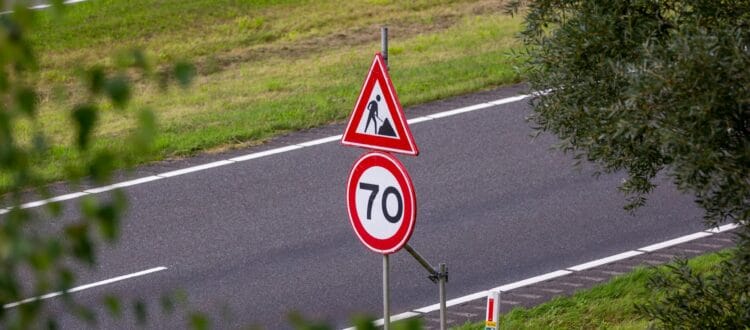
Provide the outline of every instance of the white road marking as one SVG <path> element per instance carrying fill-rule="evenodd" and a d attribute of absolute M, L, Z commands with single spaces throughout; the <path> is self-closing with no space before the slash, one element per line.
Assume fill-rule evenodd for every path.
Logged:
<path fill-rule="evenodd" d="M 647 252 L 651 252 L 669 247 L 686 242 L 691 241 L 696 239 L 713 235 L 712 233 L 707 232 L 703 231 L 680 237 L 666 241 L 651 245 L 640 248 L 638 250 Z"/>
<path fill-rule="evenodd" d="M 48 8 L 52 6 L 51 4 L 41 4 L 43 5 L 38 5 L 30 7 L 29 8 L 29 9 L 36 10 L 44 9 Z M 88 0 L 66 0 L 68 1 L 64 1 L 63 4 L 67 5 L 84 2 Z"/>
<path fill-rule="evenodd" d="M 83 193 L 91 194 L 95 194 L 112 190 L 119 188 L 123 188 L 157 180 L 165 178 L 158 176 L 148 176 L 150 177 L 145 177 L 137 179 L 122 182 L 102 187 L 85 190 L 84 189 Z"/>
<path fill-rule="evenodd" d="M 740 225 L 734 224 L 727 224 L 720 227 L 691 234 L 651 245 L 635 250 L 627 251 L 603 258 L 594 260 L 578 265 L 536 276 L 490 289 L 485 291 L 481 291 L 449 300 L 445 303 L 447 307 L 461 304 L 478 299 L 486 299 L 488 292 L 493 291 L 507 292 L 512 290 L 564 276 L 595 267 L 640 255 L 667 247 L 724 232 L 737 228 Z M 419 308 L 399 314 L 391 316 L 391 320 L 397 320 L 406 319 L 412 317 L 417 317 L 423 314 L 439 310 L 439 303 Z M 375 324 L 379 326 L 383 324 L 383 318 L 374 321 Z M 343 330 L 352 330 L 355 328 L 351 327 Z"/>
<path fill-rule="evenodd" d="M 740 226 L 738 224 L 730 223 L 732 224 L 728 224 L 720 226 L 717 228 L 713 228 L 705 231 L 707 232 L 716 234 L 717 233 L 721 233 L 726 231 L 735 229 L 736 228 Z"/>
<path fill-rule="evenodd" d="M 416 118 L 408 119 L 407 122 L 409 125 L 413 124 L 426 121 L 433 120 L 433 118 L 425 117 L 418 117 Z"/>
<path fill-rule="evenodd" d="M 29 8 L 29 9 L 34 10 L 39 10 L 46 9 L 51 7 L 51 4 L 40 4 L 42 5 L 37 5 L 30 7 Z M 64 5 L 68 5 L 78 3 L 85 2 L 89 0 L 68 0 L 63 2 Z M 13 13 L 13 10 L 8 10 L 10 11 L 6 11 L 0 12 L 0 15 L 3 15 Z"/>
<path fill-rule="evenodd" d="M 497 291 L 504 292 L 519 288 L 553 279 L 559 277 L 567 275 L 573 272 L 566 270 L 558 270 L 553 272 L 533 277 L 523 280 L 508 284 L 494 288 L 492 291 Z"/>
<path fill-rule="evenodd" d="M 245 161 L 305 148 L 341 140 L 341 135 L 335 135 L 301 143 L 268 150 L 248 154 L 228 159 L 171 171 L 150 176 L 85 190 L 81 192 L 72 193 L 43 200 L 35 201 L 23 204 L 21 208 L 32 208 L 42 206 L 54 202 L 68 200 L 91 194 L 95 194 L 112 190 L 141 184 L 165 178 L 169 178 Z M 460 108 L 437 113 L 422 117 L 414 118 L 406 121 L 411 124 L 447 117 L 468 112 L 489 108 L 499 105 L 517 102 L 534 96 L 534 94 L 523 94 L 515 96 L 482 103 Z M 10 208 L 0 209 L 0 215 L 10 212 Z M 79 2 L 84 0 L 73 0 Z"/>
<path fill-rule="evenodd" d="M 622 253 L 599 259 L 578 265 L 567 268 L 568 270 L 577 271 L 581 271 L 592 268 L 607 264 L 621 260 L 627 259 L 639 255 L 643 254 L 646 252 L 636 251 L 628 251 Z"/>
<path fill-rule="evenodd" d="M 96 287 L 134 278 L 165 270 L 168 268 L 161 266 L 134 273 L 116 277 L 101 281 L 79 286 L 67 290 L 67 293 L 73 293 Z M 40 300 L 44 300 L 62 295 L 66 292 L 60 291 L 56 292 L 50 293 L 35 297 L 29 298 L 16 302 L 3 305 L 3 308 L 7 309 L 16 307 L 20 305 Z"/>
<path fill-rule="evenodd" d="M 239 162 L 255 159 L 272 155 L 290 151 L 300 149 L 304 147 L 297 145 L 288 146 L 250 154 L 229 159 L 230 161 Z M 318 140 L 314 140 L 317 144 L 321 144 Z"/>

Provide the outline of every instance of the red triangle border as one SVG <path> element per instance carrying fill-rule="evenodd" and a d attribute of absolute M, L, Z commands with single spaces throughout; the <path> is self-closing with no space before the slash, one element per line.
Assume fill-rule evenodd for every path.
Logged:
<path fill-rule="evenodd" d="M 372 64 L 351 114 L 347 125 L 341 140 L 341 144 L 345 145 L 417 156 L 419 152 L 405 117 L 403 109 L 399 101 L 394 87 L 385 65 L 383 58 L 380 53 L 376 53 Z M 380 80 L 380 86 L 383 93 L 383 99 L 387 104 L 393 122 L 392 126 L 399 137 L 395 138 L 359 133 L 355 131 L 363 115 L 373 88 Z"/>

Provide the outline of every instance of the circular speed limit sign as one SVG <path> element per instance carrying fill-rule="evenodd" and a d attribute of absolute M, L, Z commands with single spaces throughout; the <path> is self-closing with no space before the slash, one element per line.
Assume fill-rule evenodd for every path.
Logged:
<path fill-rule="evenodd" d="M 350 220 L 355 232 L 364 245 L 376 252 L 383 254 L 390 254 L 396 252 L 409 240 L 414 228 L 416 217 L 416 198 L 412 182 L 403 164 L 390 154 L 379 152 L 369 152 L 360 157 L 355 163 L 350 173 L 347 184 L 347 207 Z"/>

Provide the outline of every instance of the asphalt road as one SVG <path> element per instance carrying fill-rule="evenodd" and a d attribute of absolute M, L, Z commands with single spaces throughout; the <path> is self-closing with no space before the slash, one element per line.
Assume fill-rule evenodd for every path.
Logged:
<path fill-rule="evenodd" d="M 356 238 L 346 215 L 345 184 L 350 166 L 364 150 L 343 146 L 334 142 L 125 188 L 131 203 L 119 245 L 103 250 L 98 268 L 83 275 L 80 284 L 92 282 L 160 266 L 168 266 L 167 270 L 74 294 L 79 302 L 96 305 L 107 292 L 129 299 L 140 297 L 154 307 L 162 293 L 181 288 L 187 293 L 191 307 L 210 313 L 217 328 L 238 328 L 255 323 L 269 329 L 287 328 L 286 314 L 294 309 L 311 318 L 327 320 L 337 326 L 346 326 L 350 315 L 363 312 L 381 318 L 381 256 L 367 250 Z M 677 193 L 668 184 L 658 187 L 645 207 L 632 216 L 623 211 L 624 197 L 615 189 L 622 177 L 614 174 L 595 179 L 590 168 L 576 170 L 570 157 L 550 148 L 555 140 L 548 135 L 531 140 L 531 129 L 524 119 L 530 112 L 527 100 L 415 124 L 410 127 L 421 152 L 419 157 L 399 156 L 411 174 L 417 192 L 418 210 L 416 229 L 409 244 L 434 263 L 445 262 L 449 268 L 448 298 L 456 297 L 701 230 L 700 213 L 689 197 Z M 392 313 L 437 303 L 437 289 L 417 263 L 404 251 L 391 256 Z M 144 167 L 131 175 L 137 177 L 341 133 L 344 125 L 334 126 L 293 134 L 257 148 Z M 406 109 L 408 118 L 514 95 L 522 90 L 516 86 Z M 150 328 L 184 328 L 184 317 L 179 313 L 167 317 L 152 309 Z M 114 323 L 105 317 L 96 328 L 134 328 L 132 316 Z M 62 328 L 74 329 L 83 326 L 67 317 Z M 67 217 L 76 216 L 69 206 Z"/>

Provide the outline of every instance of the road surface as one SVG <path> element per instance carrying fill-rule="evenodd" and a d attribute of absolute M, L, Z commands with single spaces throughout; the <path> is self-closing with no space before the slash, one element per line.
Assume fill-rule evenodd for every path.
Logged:
<path fill-rule="evenodd" d="M 210 313 L 217 328 L 235 328 L 255 324 L 270 329 L 287 328 L 286 314 L 294 309 L 311 318 L 328 320 L 334 326 L 347 326 L 350 314 L 365 313 L 381 318 L 381 256 L 368 251 L 355 236 L 346 215 L 345 184 L 351 164 L 364 151 L 331 142 L 145 183 L 125 188 L 131 208 L 122 225 L 123 232 L 118 246 L 103 250 L 97 269 L 85 273 L 79 281 L 80 285 L 162 266 L 167 269 L 73 294 L 79 302 L 96 305 L 107 292 L 129 299 L 140 297 L 154 306 L 163 292 L 182 288 L 187 293 L 191 307 Z M 594 179 L 591 168 L 575 169 L 570 157 L 550 148 L 556 140 L 548 135 L 531 139 L 532 130 L 524 119 L 531 109 L 526 100 L 413 124 L 411 129 L 421 152 L 419 157 L 399 156 L 412 176 L 417 193 L 418 211 L 416 228 L 410 244 L 433 263 L 446 262 L 449 268 L 448 298 L 456 297 L 701 230 L 701 214 L 689 197 L 678 193 L 667 184 L 661 186 L 651 195 L 648 205 L 631 216 L 621 209 L 626 201 L 616 188 L 623 176 L 613 174 Z M 437 289 L 417 263 L 404 250 L 391 257 L 392 313 L 437 303 Z M 342 124 L 281 137 L 262 147 L 147 166 L 129 176 L 140 177 L 343 133 Z M 405 113 L 411 118 L 520 94 L 523 88 L 515 86 L 410 108 Z M 162 316 L 153 308 L 149 326 L 156 328 L 185 328 L 181 314 Z M 105 317 L 96 328 L 132 328 L 134 320 L 128 315 L 117 324 Z M 62 328 L 78 328 L 82 325 L 66 316 Z M 66 201 L 66 217 L 73 218 L 75 200 Z"/>

